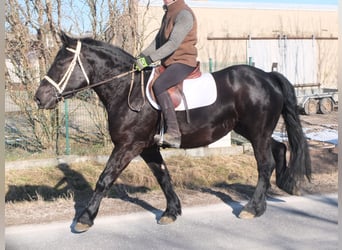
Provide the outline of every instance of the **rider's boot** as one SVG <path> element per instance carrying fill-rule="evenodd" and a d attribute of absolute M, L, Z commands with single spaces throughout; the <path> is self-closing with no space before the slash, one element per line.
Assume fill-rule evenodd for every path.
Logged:
<path fill-rule="evenodd" d="M 181 143 L 181 135 L 174 108 L 172 101 L 167 91 L 165 91 L 157 96 L 157 101 L 161 108 L 167 127 L 166 132 L 163 136 L 159 135 L 155 135 L 154 140 L 161 146 L 163 146 L 175 148 L 179 148 Z"/>

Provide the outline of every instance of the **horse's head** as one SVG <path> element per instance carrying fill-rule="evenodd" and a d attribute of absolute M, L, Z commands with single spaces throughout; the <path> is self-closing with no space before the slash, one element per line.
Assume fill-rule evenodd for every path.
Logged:
<path fill-rule="evenodd" d="M 88 71 L 86 62 L 81 54 L 82 44 L 79 40 L 71 38 L 64 33 L 60 35 L 63 44 L 56 56 L 46 76 L 41 80 L 40 85 L 35 94 L 35 100 L 39 108 L 50 109 L 56 108 L 57 103 L 63 98 L 63 93 L 83 87 L 90 83 L 87 74 Z"/>

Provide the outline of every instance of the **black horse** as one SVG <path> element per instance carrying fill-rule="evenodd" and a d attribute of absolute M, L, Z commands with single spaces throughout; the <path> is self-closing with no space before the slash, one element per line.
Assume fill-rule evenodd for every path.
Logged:
<path fill-rule="evenodd" d="M 181 212 L 181 205 L 178 197 L 173 188 L 167 167 L 153 138 L 158 131 L 161 114 L 150 105 L 146 105 L 139 110 L 132 110 L 132 106 L 141 106 L 144 100 L 141 90 L 152 70 L 140 72 L 133 70 L 134 57 L 117 47 L 90 38 L 74 39 L 62 33 L 61 38 L 63 44 L 46 76 L 41 82 L 34 98 L 40 108 L 51 109 L 64 97 L 70 97 L 74 92 L 89 87 L 93 88 L 103 103 L 108 113 L 109 130 L 111 138 L 115 146 L 103 172 L 100 176 L 93 195 L 87 206 L 76 219 L 74 230 L 78 232 L 86 231 L 92 225 L 98 212 L 101 201 L 120 174 L 135 157 L 140 155 L 149 166 L 159 183 L 165 195 L 167 203 L 166 209 L 158 222 L 162 224 L 172 223 Z M 276 185 L 290 194 L 298 194 L 300 184 L 305 176 L 310 180 L 311 168 L 307 143 L 303 133 L 297 110 L 296 99 L 293 87 L 285 77 L 276 72 L 267 73 L 259 69 L 245 65 L 237 65 L 212 73 L 217 85 L 217 100 L 209 106 L 188 110 L 192 121 L 187 123 L 185 111 L 176 112 L 182 136 L 180 148 L 193 148 L 207 145 L 226 135 L 229 131 L 234 130 L 249 140 L 253 147 L 258 169 L 258 182 L 253 196 L 239 214 L 239 218 L 252 218 L 262 215 L 266 209 L 266 192 L 270 185 L 270 178 L 274 168 L 276 172 Z M 286 163 L 286 145 L 271 138 L 271 136 L 281 114 L 284 119 L 288 136 L 289 148 L 291 152 L 288 167 Z M 142 73 L 145 77 L 142 87 L 140 84 Z M 129 90 L 131 80 L 133 88 Z M 127 103 L 128 95 L 131 102 Z"/>

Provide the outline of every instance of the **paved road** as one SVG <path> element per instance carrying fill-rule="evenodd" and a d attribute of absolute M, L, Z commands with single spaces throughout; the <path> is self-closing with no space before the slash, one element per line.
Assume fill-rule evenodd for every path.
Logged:
<path fill-rule="evenodd" d="M 5 234 L 7 250 L 40 250 L 85 249 L 89 250 L 104 249 L 190 249 L 271 249 L 310 249 L 322 249 L 326 250 L 333 249 L 338 249 L 338 219 L 337 194 L 321 196 L 291 197 L 279 197 L 268 200 L 268 209 L 262 217 L 251 220 L 239 220 L 235 215 L 244 203 L 223 203 L 202 207 L 185 208 L 183 214 L 176 223 L 165 226 L 157 225 L 156 220 L 157 213 L 145 212 L 121 216 L 97 218 L 95 224 L 88 232 L 81 234 L 73 234 L 70 230 L 70 222 L 61 222 L 43 225 L 29 225 L 8 227 Z"/>

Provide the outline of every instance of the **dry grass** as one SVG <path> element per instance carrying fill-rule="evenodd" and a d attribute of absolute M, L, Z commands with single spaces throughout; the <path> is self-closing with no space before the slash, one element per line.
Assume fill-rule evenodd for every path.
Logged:
<path fill-rule="evenodd" d="M 6 202 L 11 203 L 25 201 L 57 201 L 59 198 L 73 200 L 79 202 L 90 196 L 102 171 L 104 166 L 96 163 L 89 162 L 69 165 L 64 164 L 54 167 L 46 167 L 15 170 L 6 170 L 5 179 Z M 183 190 L 202 190 L 206 188 L 218 187 L 241 188 L 255 187 L 257 180 L 257 174 L 256 163 L 253 155 L 243 154 L 244 155 L 226 156 L 192 157 L 188 156 L 169 157 L 166 161 L 175 188 Z M 119 177 L 108 194 L 108 198 L 121 198 L 131 194 L 144 193 L 161 189 L 152 173 L 144 162 L 140 161 L 138 162 L 132 162 Z M 311 150 L 313 164 L 313 175 L 314 181 L 305 188 L 308 192 L 331 192 L 328 190 L 334 190 L 336 181 L 331 181 L 331 184 L 323 185 L 321 179 L 327 180 L 322 174 L 329 174 L 335 176 L 337 171 L 337 153 L 328 149 L 322 150 Z M 274 184 L 274 175 L 270 181 Z M 319 186 L 316 184 L 319 180 Z"/>
<path fill-rule="evenodd" d="M 89 162 L 87 163 L 67 165 L 63 164 L 56 167 L 46 167 L 16 170 L 7 170 L 5 178 L 6 190 L 6 202 L 12 202 L 38 200 L 51 201 L 61 198 L 73 198 L 74 194 L 87 193 L 94 189 L 96 182 L 104 167 L 105 166 Z M 250 155 L 240 155 L 238 156 L 216 156 L 196 158 L 184 156 L 173 157 L 166 160 L 168 168 L 172 177 L 173 183 L 176 188 L 185 189 L 197 189 L 226 184 L 242 183 L 251 184 L 256 183 L 256 170 L 254 157 Z M 128 167 L 120 176 L 111 190 L 108 196 L 115 197 L 126 193 L 144 192 L 160 188 L 152 173 L 144 162 L 133 162 Z"/>

